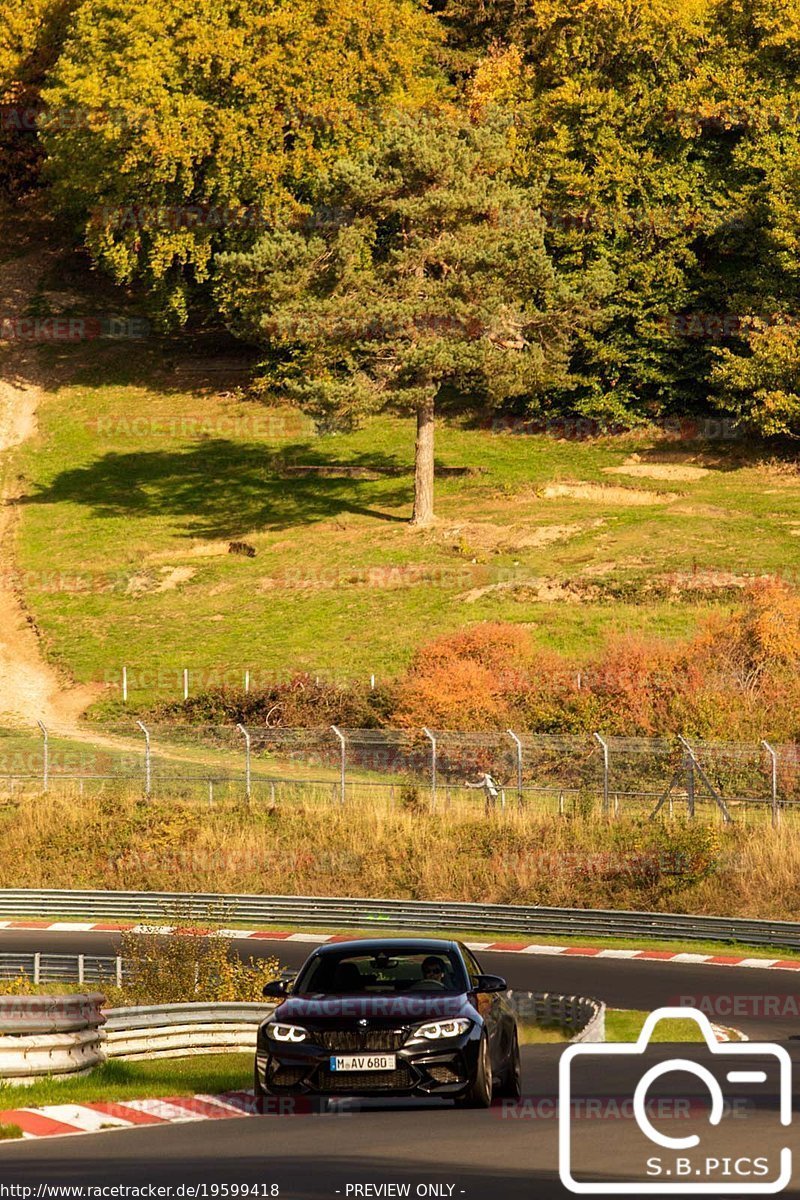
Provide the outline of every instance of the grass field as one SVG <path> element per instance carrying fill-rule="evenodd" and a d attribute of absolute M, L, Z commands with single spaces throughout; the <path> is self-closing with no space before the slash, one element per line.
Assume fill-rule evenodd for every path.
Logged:
<path fill-rule="evenodd" d="M 105 1063 L 84 1077 L 43 1080 L 27 1086 L 0 1086 L 0 1112 L 22 1106 L 29 1107 L 66 1103 L 80 1103 L 96 1101 L 118 1101 L 198 1094 L 217 1094 L 225 1091 L 246 1088 L 252 1085 L 252 1055 L 240 1052 L 190 1056 L 184 1059 L 154 1060 L 135 1062 L 116 1060 Z"/>
<path fill-rule="evenodd" d="M 800 896 L 800 829 L 788 824 L 781 830 L 674 823 L 666 828 L 633 820 L 569 820 L 524 810 L 503 815 L 430 814 L 337 804 L 314 807 L 301 803 L 209 805 L 158 799 L 144 804 L 140 797 L 120 791 L 98 796 L 53 793 L 15 798 L 0 805 L 0 886 L 261 894 L 267 879 L 272 894 L 316 896 L 361 896 L 492 903 L 671 911 L 796 920 Z M 218 914 L 216 919 L 228 924 L 231 914 Z"/>
<path fill-rule="evenodd" d="M 638 1039 L 648 1015 L 647 1011 L 608 1009 L 605 1017 L 606 1041 L 614 1043 L 630 1043 Z M 667 1019 L 658 1023 L 650 1040 L 654 1043 L 701 1043 L 704 1039 L 695 1021 L 688 1019 Z M 526 1024 L 520 1028 L 520 1042 L 525 1045 L 546 1043 L 565 1044 L 569 1042 L 569 1034 L 557 1028 L 549 1028 Z"/>
<path fill-rule="evenodd" d="M 648 1015 L 645 1011 L 610 1009 L 606 1015 L 606 1041 L 611 1042 L 632 1042 L 638 1039 Z M 666 1019 L 658 1022 L 650 1040 L 655 1043 L 696 1043 L 705 1041 L 697 1023 L 690 1019 Z"/>
<path fill-rule="evenodd" d="M 793 572 L 799 557 L 800 481 L 794 472 L 749 458 L 736 438 L 695 443 L 646 433 L 592 440 L 476 428 L 442 421 L 438 433 L 437 525 L 425 534 L 411 529 L 413 430 L 411 421 L 378 417 L 353 434 L 318 437 L 302 413 L 238 400 L 232 387 L 242 368 L 213 346 L 199 346 L 193 357 L 153 338 L 144 342 L 42 347 L 38 356 L 47 387 L 39 409 L 39 435 L 17 454 L 12 467 L 25 477 L 18 545 L 22 590 L 49 657 L 80 681 L 119 682 L 119 667 L 129 664 L 131 700 L 181 693 L 180 671 L 191 667 L 196 688 L 223 673 L 238 682 L 246 666 L 258 671 L 327 670 L 350 676 L 396 674 L 423 639 L 486 618 L 523 622 L 540 642 L 579 658 L 594 651 L 609 632 L 625 628 L 676 637 L 692 630 L 710 603 L 728 604 L 747 574 Z M 43 312 L 64 311 L 63 282 L 55 269 L 36 298 Z M 248 542 L 255 557 L 228 553 L 230 541 Z"/>

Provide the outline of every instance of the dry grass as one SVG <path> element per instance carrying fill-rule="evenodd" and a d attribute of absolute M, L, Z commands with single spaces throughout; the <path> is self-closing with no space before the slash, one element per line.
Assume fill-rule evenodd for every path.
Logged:
<path fill-rule="evenodd" d="M 145 803 L 125 793 L 81 798 L 66 793 L 26 798 L 0 808 L 0 886 L 232 892 L 262 892 L 267 879 L 272 893 L 346 895 L 587 907 L 647 908 L 794 920 L 800 907 L 800 830 L 790 821 L 774 833 L 764 818 L 723 828 L 709 812 L 690 825 L 680 819 L 656 824 L 629 817 L 610 823 L 592 814 L 568 816 L 512 809 L 486 817 L 480 809 L 440 812 L 410 811 L 362 793 L 357 803 L 310 805 L 297 796 L 273 806 L 259 804 L 206 806 L 173 800 Z"/>

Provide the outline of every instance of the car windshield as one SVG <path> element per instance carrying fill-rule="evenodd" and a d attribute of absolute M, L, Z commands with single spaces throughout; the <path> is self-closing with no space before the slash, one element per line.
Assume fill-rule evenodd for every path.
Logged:
<path fill-rule="evenodd" d="M 294 994 L 319 995 L 345 995 L 464 992 L 468 986 L 463 967 L 457 954 L 451 950 L 425 951 L 388 948 L 368 953 L 351 950 L 326 953 L 312 960 L 302 971 L 293 988 Z"/>

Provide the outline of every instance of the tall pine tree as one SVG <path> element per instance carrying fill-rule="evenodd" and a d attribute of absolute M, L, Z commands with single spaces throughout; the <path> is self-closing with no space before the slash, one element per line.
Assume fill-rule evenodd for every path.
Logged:
<path fill-rule="evenodd" d="M 269 348 L 274 360 L 267 379 L 313 413 L 319 423 L 343 429 L 374 411 L 389 409 L 416 415 L 414 523 L 423 527 L 433 521 L 434 427 L 437 404 L 448 391 L 458 390 L 465 404 L 484 409 L 512 398 L 537 395 L 564 381 L 565 365 L 574 331 L 585 322 L 588 305 L 557 277 L 544 246 L 544 224 L 530 189 L 517 186 L 510 177 L 511 153 L 506 129 L 445 114 L 427 113 L 390 120 L 368 152 L 338 161 L 303 218 L 262 238 L 251 253 L 221 257 L 218 297 L 234 331 Z"/>

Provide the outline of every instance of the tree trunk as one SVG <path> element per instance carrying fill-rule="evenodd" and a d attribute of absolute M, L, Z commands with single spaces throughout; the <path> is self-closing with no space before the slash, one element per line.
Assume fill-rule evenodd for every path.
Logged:
<path fill-rule="evenodd" d="M 420 527 L 429 526 L 434 518 L 434 431 L 435 427 L 434 396 L 430 395 L 417 408 L 417 430 L 415 452 L 415 482 L 414 503 L 411 524 Z"/>

